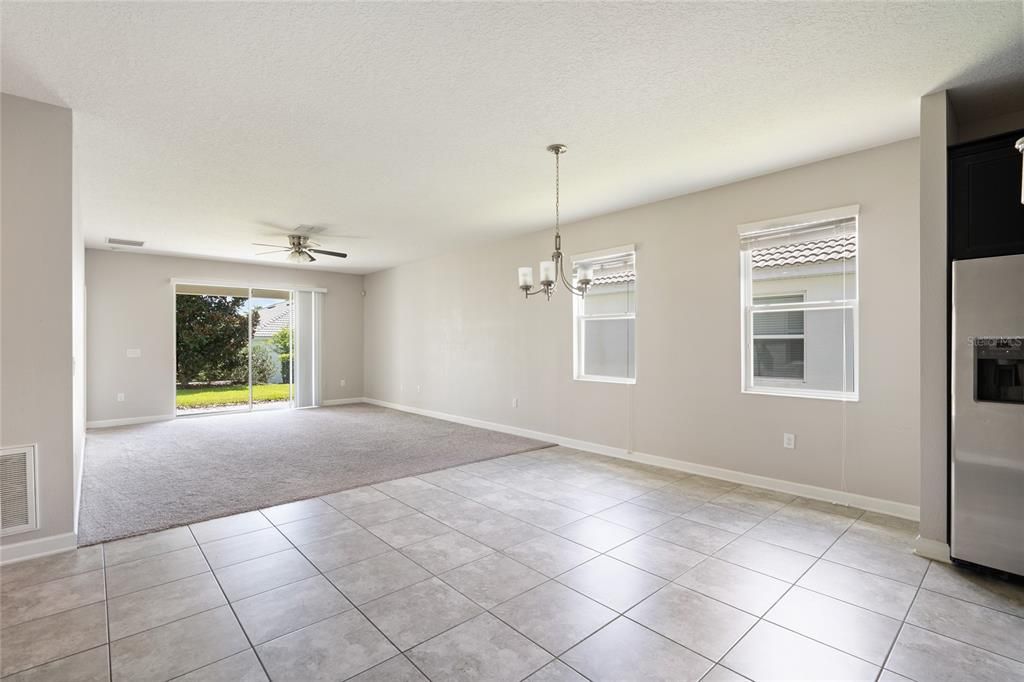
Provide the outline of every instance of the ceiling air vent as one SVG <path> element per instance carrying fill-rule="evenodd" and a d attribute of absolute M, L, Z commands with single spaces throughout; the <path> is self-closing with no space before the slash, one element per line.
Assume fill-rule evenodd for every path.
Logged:
<path fill-rule="evenodd" d="M 107 237 L 106 243 L 113 246 L 143 247 L 144 243 L 143 241 L 115 238 L 111 238 Z"/>
<path fill-rule="evenodd" d="M 35 446 L 5 448 L 0 451 L 0 536 L 36 530 L 37 526 L 35 491 Z"/>

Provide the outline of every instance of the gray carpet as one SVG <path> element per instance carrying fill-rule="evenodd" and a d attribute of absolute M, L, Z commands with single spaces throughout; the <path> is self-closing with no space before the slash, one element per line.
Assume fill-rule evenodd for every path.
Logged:
<path fill-rule="evenodd" d="M 341 490 L 550 446 L 543 442 L 364 404 L 322 408 L 182 418 L 172 421 L 93 430 L 87 434 L 79 524 L 79 544 L 86 545 L 335 492 Z"/>

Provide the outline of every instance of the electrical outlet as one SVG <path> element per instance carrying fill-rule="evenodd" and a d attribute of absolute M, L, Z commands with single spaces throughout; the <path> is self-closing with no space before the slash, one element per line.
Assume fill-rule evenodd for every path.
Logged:
<path fill-rule="evenodd" d="M 417 393 L 421 393 L 421 385 L 417 385 L 416 390 Z"/>
<path fill-rule="evenodd" d="M 346 380 L 344 379 L 340 379 L 340 387 L 345 387 L 346 385 Z"/>
<path fill-rule="evenodd" d="M 126 348 L 126 357 L 131 358 L 139 358 L 142 354 L 141 349 L 137 348 Z"/>
<path fill-rule="evenodd" d="M 795 449 L 795 434 L 789 433 L 784 433 L 783 442 L 783 447 L 787 449 Z"/>
<path fill-rule="evenodd" d="M 123 393 L 117 393 L 116 396 L 116 400 L 119 402 L 124 402 L 125 400 L 125 393 L 121 392 Z"/>
<path fill-rule="evenodd" d="M 513 408 L 517 408 L 519 404 L 519 399 L 515 396 L 512 400 L 512 406 Z"/>

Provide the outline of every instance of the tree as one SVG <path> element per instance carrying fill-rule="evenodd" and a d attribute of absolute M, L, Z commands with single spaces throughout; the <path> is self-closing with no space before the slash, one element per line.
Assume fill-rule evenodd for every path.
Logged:
<path fill-rule="evenodd" d="M 290 383 L 290 353 L 291 349 L 290 328 L 284 327 L 274 334 L 271 338 L 271 344 L 279 356 L 281 365 L 281 369 L 282 383 Z"/>
<path fill-rule="evenodd" d="M 245 356 L 249 338 L 249 322 L 247 313 L 242 308 L 248 299 L 235 297 L 217 296 L 177 295 L 176 302 L 177 383 L 182 386 L 197 381 L 209 381 L 228 378 L 242 365 L 247 368 L 248 360 Z M 252 330 L 257 327 L 259 318 L 258 311 L 252 311 Z"/>
<path fill-rule="evenodd" d="M 253 358 L 252 359 L 253 383 L 264 384 L 269 383 L 271 378 L 274 373 L 274 364 L 271 352 L 266 345 L 257 344 L 252 347 Z"/>

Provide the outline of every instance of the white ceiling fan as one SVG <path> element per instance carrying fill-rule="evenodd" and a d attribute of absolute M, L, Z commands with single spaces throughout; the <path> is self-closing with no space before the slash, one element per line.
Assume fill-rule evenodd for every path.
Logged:
<path fill-rule="evenodd" d="M 311 241 L 309 235 L 316 232 L 317 228 L 307 225 L 300 225 L 295 231 L 288 234 L 289 246 L 261 243 L 253 243 L 254 246 L 272 247 L 272 251 L 266 251 L 255 254 L 260 256 L 287 252 L 286 261 L 293 263 L 309 263 L 317 260 L 312 254 L 316 254 L 343 258 L 347 258 L 347 253 L 328 250 L 312 247 L 321 247 L 319 243 Z"/>

